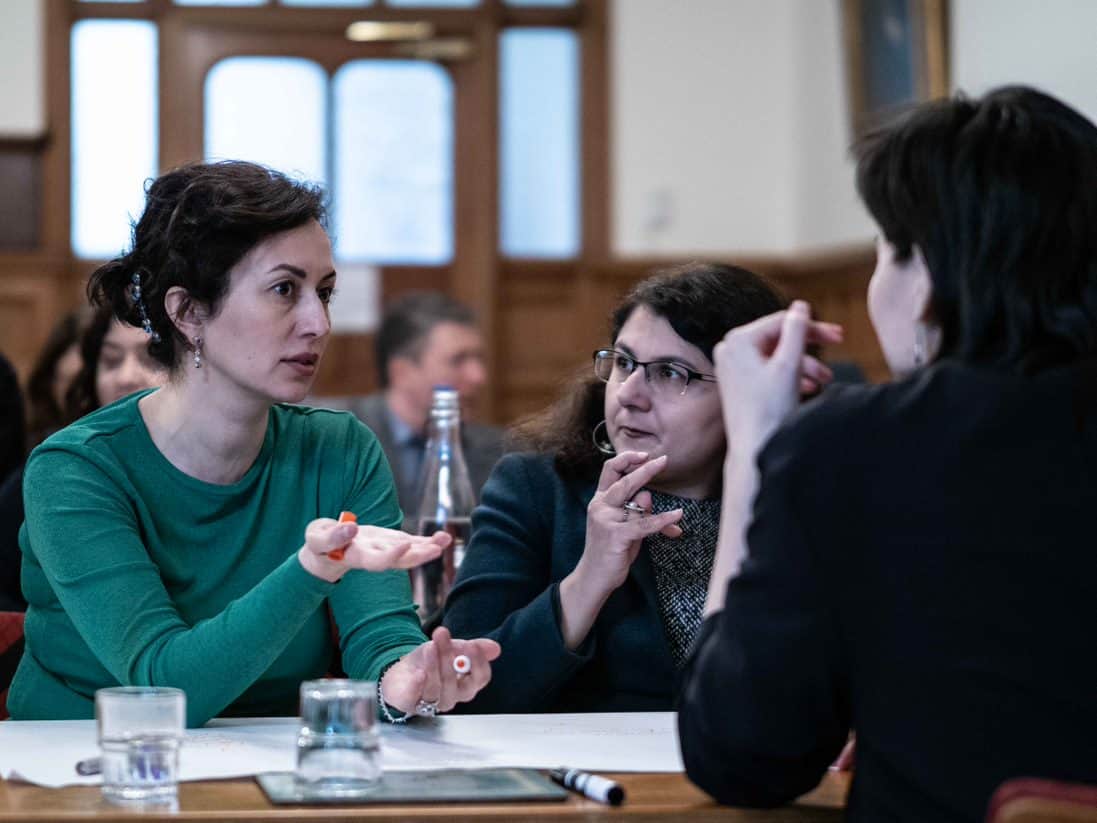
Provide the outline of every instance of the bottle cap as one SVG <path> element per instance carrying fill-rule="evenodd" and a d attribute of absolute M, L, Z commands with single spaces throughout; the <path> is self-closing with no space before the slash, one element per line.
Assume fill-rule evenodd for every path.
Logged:
<path fill-rule="evenodd" d="M 457 410 L 459 407 L 459 399 L 457 390 L 450 386 L 435 386 L 433 389 L 433 397 L 432 408 L 438 410 Z"/>

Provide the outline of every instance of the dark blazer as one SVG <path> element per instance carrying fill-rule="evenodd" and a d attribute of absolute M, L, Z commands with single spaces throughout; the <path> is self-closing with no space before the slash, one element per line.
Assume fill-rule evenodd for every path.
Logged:
<path fill-rule="evenodd" d="M 401 462 L 396 456 L 396 448 L 388 420 L 388 412 L 384 394 L 379 392 L 364 397 L 351 399 L 338 406 L 352 412 L 374 432 L 387 456 L 396 482 L 399 502 L 406 518 L 415 518 L 419 507 L 416 485 L 418 478 L 405 476 Z M 478 496 L 492 469 L 504 451 L 503 430 L 497 427 L 462 421 L 462 448 L 474 493 Z"/>
<path fill-rule="evenodd" d="M 483 491 L 482 503 L 473 514 L 471 540 L 455 585 L 448 598 L 443 622 L 457 638 L 488 637 L 500 642 L 503 654 L 492 665 L 492 682 L 467 706 L 470 711 L 492 713 L 670 710 L 678 681 L 659 611 L 654 572 L 646 552 L 640 553 L 623 585 L 610 596 L 583 645 L 573 652 L 565 647 L 559 627 L 559 582 L 574 569 L 584 549 L 587 506 L 595 491 L 595 481 L 566 481 L 554 469 L 551 456 L 512 453 L 500 461 Z"/>
<path fill-rule="evenodd" d="M 743 571 L 729 584 L 725 609 L 705 622 L 690 665 L 679 716 L 682 749 L 689 777 L 722 802 L 744 805 L 780 804 L 813 787 L 842 747 L 850 727 L 857 732 L 856 770 L 846 818 L 853 821 L 983 821 L 989 796 L 1003 780 L 1022 775 L 1092 782 L 1097 779 L 1097 656 L 1092 652 L 1097 615 L 1097 552 L 1093 526 L 1097 503 L 1097 370 L 1093 363 L 1022 378 L 944 362 L 897 385 L 847 388 L 804 406 L 759 455 L 761 478 Z"/>

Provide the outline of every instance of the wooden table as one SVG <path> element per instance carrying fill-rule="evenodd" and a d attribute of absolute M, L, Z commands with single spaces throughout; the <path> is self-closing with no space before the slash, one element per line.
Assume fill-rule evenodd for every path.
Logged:
<path fill-rule="evenodd" d="M 736 809 L 718 806 L 680 774 L 612 774 L 627 790 L 627 802 L 619 808 L 611 808 L 572 794 L 567 801 L 531 804 L 342 806 L 272 806 L 252 779 L 181 783 L 178 810 L 133 810 L 120 808 L 104 802 L 97 787 L 44 788 L 0 781 L 0 823 L 86 820 L 134 823 L 153 820 L 236 821 L 272 820 L 278 823 L 309 823 L 334 820 L 398 820 L 402 823 L 453 821 L 460 823 L 501 823 L 505 821 L 575 821 L 622 817 L 632 822 L 684 820 L 699 823 L 833 823 L 841 820 L 849 779 L 847 774 L 828 773 L 818 788 L 792 806 L 771 810 Z"/>

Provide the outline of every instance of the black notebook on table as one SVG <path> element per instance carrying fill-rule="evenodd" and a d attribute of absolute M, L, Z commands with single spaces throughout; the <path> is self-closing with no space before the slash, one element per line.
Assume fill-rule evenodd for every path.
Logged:
<path fill-rule="evenodd" d="M 271 802 L 275 804 L 388 804 L 396 803 L 415 804 L 451 802 L 472 802 L 563 801 L 569 793 L 536 770 L 516 768 L 490 768 L 470 770 L 449 769 L 422 771 L 397 771 L 386 773 L 380 781 L 366 788 L 349 790 L 301 781 L 291 772 L 264 773 L 255 777 Z"/>

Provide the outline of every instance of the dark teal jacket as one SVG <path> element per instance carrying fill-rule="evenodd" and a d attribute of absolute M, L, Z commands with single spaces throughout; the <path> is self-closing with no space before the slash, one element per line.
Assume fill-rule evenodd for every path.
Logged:
<path fill-rule="evenodd" d="M 587 506 L 595 490 L 595 480 L 569 481 L 559 475 L 548 455 L 512 454 L 502 458 L 483 489 L 482 502 L 473 514 L 471 542 L 447 604 L 443 623 L 459 638 L 489 637 L 501 643 L 502 655 L 493 665 L 492 681 L 465 710 L 488 713 L 655 711 L 672 709 L 679 683 L 658 609 L 654 572 L 646 551 L 641 551 L 624 584 L 610 596 L 583 645 L 573 652 L 565 648 L 559 627 L 559 582 L 574 569 L 584 549 Z"/>

